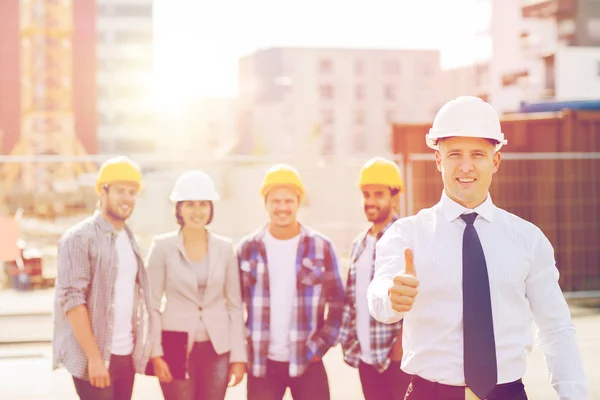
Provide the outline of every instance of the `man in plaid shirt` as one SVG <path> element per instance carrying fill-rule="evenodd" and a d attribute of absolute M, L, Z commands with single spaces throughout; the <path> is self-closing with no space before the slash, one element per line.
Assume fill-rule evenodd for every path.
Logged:
<path fill-rule="evenodd" d="M 398 197 L 404 188 L 398 167 L 394 162 L 381 158 L 376 158 L 367 162 L 362 168 L 359 183 L 362 192 L 365 215 L 372 224 L 369 229 L 361 233 L 353 243 L 348 274 L 340 339 L 346 363 L 358 368 L 363 392 L 366 400 L 391 400 L 404 399 L 411 377 L 400 369 L 402 355 L 401 322 L 390 324 L 382 324 L 371 317 L 368 309 L 367 288 L 374 275 L 375 243 L 397 219 Z"/>
<path fill-rule="evenodd" d="M 77 393 L 82 400 L 123 400 L 132 398 L 135 373 L 144 373 L 150 354 L 149 331 L 150 327 L 148 278 L 135 238 L 125 223 L 134 209 L 136 197 L 141 185 L 141 174 L 138 166 L 125 157 L 118 157 L 105 162 L 99 172 L 95 188 L 100 198 L 98 210 L 91 216 L 70 229 L 60 239 L 58 247 L 58 276 L 56 288 L 54 333 L 53 344 L 53 368 L 65 367 L 72 376 Z"/>
<path fill-rule="evenodd" d="M 241 241 L 239 252 L 243 297 L 247 315 L 249 368 L 248 372 L 247 395 L 249 400 L 280 400 L 289 386 L 294 400 L 329 400 L 330 394 L 327 374 L 321 359 L 332 345 L 336 344 L 339 333 L 343 303 L 343 285 L 338 268 L 337 258 L 331 243 L 327 238 L 298 222 L 296 215 L 305 192 L 298 173 L 291 167 L 277 164 L 266 173 L 261 191 L 270 222 Z"/>

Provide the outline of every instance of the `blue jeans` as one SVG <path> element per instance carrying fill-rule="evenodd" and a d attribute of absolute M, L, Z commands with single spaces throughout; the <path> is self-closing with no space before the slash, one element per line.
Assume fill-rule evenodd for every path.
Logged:
<path fill-rule="evenodd" d="M 201 342 L 195 342 L 189 357 L 189 379 L 183 380 L 174 380 L 169 383 L 160 383 L 165 400 L 223 400 L 226 392 L 229 379 L 229 353 L 218 355 L 215 351 L 210 341 L 205 341 Z"/>

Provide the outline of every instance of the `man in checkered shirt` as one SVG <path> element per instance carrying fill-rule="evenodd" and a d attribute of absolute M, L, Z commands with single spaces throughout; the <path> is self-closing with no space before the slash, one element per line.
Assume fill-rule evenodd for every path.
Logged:
<path fill-rule="evenodd" d="M 297 171 L 287 165 L 276 165 L 266 173 L 261 191 L 270 222 L 241 241 L 239 252 L 243 298 L 246 307 L 247 319 L 249 367 L 248 371 L 247 394 L 249 400 L 280 400 L 289 386 L 294 400 L 328 400 L 330 396 L 328 379 L 322 358 L 332 345 L 336 344 L 339 332 L 343 302 L 343 285 L 338 268 L 337 258 L 331 243 L 326 237 L 299 223 L 295 217 L 305 191 Z"/>
<path fill-rule="evenodd" d="M 66 232 L 60 240 L 58 247 L 58 274 L 55 305 L 55 325 L 53 343 L 53 369 L 64 366 L 73 378 L 76 390 L 81 399 L 105 400 L 130 399 L 133 391 L 135 373 L 144 373 L 150 352 L 149 332 L 150 326 L 148 281 L 143 262 L 133 235 L 125 223 L 132 212 L 141 183 L 141 174 L 138 166 L 125 157 L 117 157 L 106 162 L 100 169 L 96 184 L 96 190 L 100 197 L 98 211 Z"/>
<path fill-rule="evenodd" d="M 403 189 L 403 184 L 398 167 L 394 162 L 381 158 L 374 158 L 364 165 L 360 174 L 359 185 L 362 192 L 364 209 L 367 220 L 372 223 L 370 227 L 359 235 L 353 243 L 351 250 L 350 263 L 347 281 L 340 341 L 346 363 L 358 369 L 365 400 L 403 400 L 411 377 L 400 369 L 402 355 L 401 322 L 390 324 L 382 324 L 372 318 L 369 312 L 367 298 L 367 288 L 374 275 L 375 243 L 397 219 L 396 213 L 399 196 Z"/>

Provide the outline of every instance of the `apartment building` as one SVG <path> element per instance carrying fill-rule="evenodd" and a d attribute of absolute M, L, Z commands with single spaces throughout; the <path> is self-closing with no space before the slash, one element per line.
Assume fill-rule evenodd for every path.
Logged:
<path fill-rule="evenodd" d="M 96 16 L 97 36 L 96 50 L 97 58 L 97 86 L 98 140 L 101 153 L 145 153 L 154 152 L 157 148 L 153 114 L 150 102 L 150 92 L 152 76 L 153 56 L 153 0 L 97 0 L 97 12 Z"/>
<path fill-rule="evenodd" d="M 522 102 L 582 100 L 600 98 L 600 2 L 593 0 L 494 0 L 492 21 L 493 53 L 490 65 L 490 101 L 500 112 L 512 112 L 518 110 Z"/>
<path fill-rule="evenodd" d="M 422 122 L 431 120 L 441 105 L 439 86 L 441 77 L 440 54 L 435 50 L 390 50 L 366 49 L 300 48 L 291 47 L 260 50 L 241 59 L 239 63 L 238 127 L 238 152 L 246 154 L 333 155 L 350 155 L 383 154 L 390 151 L 391 127 L 392 122 Z"/>

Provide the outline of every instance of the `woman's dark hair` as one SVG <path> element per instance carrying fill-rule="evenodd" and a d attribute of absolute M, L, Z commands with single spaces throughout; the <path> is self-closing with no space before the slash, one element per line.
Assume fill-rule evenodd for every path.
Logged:
<path fill-rule="evenodd" d="M 184 222 L 182 217 L 180 213 L 181 206 L 183 202 L 184 201 L 178 201 L 175 206 L 175 214 L 176 220 L 179 226 L 182 227 L 184 226 Z M 214 215 L 214 205 L 212 201 L 210 201 L 210 214 L 207 222 L 206 225 L 208 225 L 212 222 Z"/>

